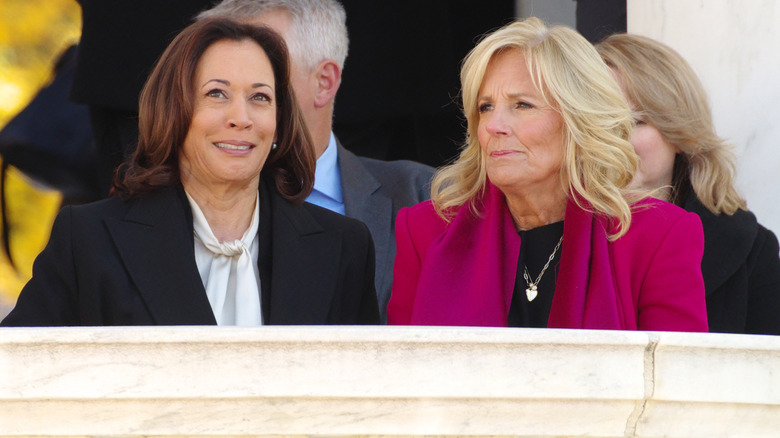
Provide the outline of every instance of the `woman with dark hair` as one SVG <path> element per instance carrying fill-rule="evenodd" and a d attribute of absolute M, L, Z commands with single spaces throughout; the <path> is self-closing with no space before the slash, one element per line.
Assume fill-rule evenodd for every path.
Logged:
<path fill-rule="evenodd" d="M 117 172 L 111 199 L 83 206 L 63 208 L 56 219 L 48 245 L 35 261 L 33 276 L 20 295 L 17 306 L 1 324 L 10 326 L 212 324 L 249 326 L 267 324 L 371 324 L 379 321 L 373 278 L 374 254 L 370 233 L 362 223 L 303 202 L 313 186 L 314 160 L 311 141 L 290 85 L 287 49 L 280 37 L 269 29 L 217 19 L 200 21 L 188 27 L 168 46 L 144 87 L 139 104 L 139 143 L 135 154 Z"/>

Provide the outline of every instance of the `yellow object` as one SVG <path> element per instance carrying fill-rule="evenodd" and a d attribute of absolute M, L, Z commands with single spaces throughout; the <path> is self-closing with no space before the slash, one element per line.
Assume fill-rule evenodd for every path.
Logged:
<path fill-rule="evenodd" d="M 73 0 L 1 0 L 0 5 L 0 129 L 27 104 L 41 88 L 52 78 L 53 63 L 67 47 L 76 42 L 80 34 L 81 21 L 79 5 Z M 10 167 L 7 174 L 6 187 L 7 212 L 10 229 L 10 245 L 16 268 L 11 267 L 5 255 L 0 250 L 0 312 L 4 306 L 13 304 L 21 289 L 31 275 L 32 262 L 48 241 L 52 223 L 63 197 L 57 192 L 37 185 L 15 168 Z"/>
<path fill-rule="evenodd" d="M 0 294 L 5 302 L 14 302 L 24 284 L 28 281 L 32 273 L 32 262 L 37 255 L 44 247 L 48 240 L 52 224 L 62 201 L 62 196 L 57 190 L 49 190 L 33 185 L 25 175 L 13 167 L 8 168 L 6 183 L 6 207 L 9 229 L 11 253 L 17 269 L 12 268 L 4 253 L 0 258 Z"/>
<path fill-rule="evenodd" d="M 0 5 L 0 127 L 4 126 L 12 117 L 24 108 L 41 87 L 51 79 L 53 63 L 67 47 L 79 40 L 81 24 L 80 9 L 75 0 L 1 0 Z"/>

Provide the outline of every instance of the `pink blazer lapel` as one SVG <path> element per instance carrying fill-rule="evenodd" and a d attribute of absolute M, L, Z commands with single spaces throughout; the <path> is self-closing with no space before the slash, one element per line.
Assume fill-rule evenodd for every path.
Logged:
<path fill-rule="evenodd" d="M 427 294 L 419 294 L 412 322 L 417 318 L 429 324 L 479 326 L 505 326 L 513 290 L 520 243 L 502 193 L 489 182 L 479 209 L 481 216 L 476 218 L 466 205 L 459 212 L 444 234 L 430 245 L 425 258 L 435 265 L 423 271 L 419 280 L 418 290 L 427 290 Z"/>
<path fill-rule="evenodd" d="M 548 324 L 549 328 L 626 329 L 620 310 L 618 291 L 612 271 L 611 250 L 604 221 L 597 218 L 590 212 L 578 206 L 574 201 L 570 200 L 566 210 L 562 252 L 556 288 Z"/>
<path fill-rule="evenodd" d="M 502 193 L 489 182 L 479 206 L 480 216 L 474 216 L 468 207 L 463 206 L 445 232 L 431 244 L 425 256 L 427 268 L 421 272 L 418 284 L 418 292 L 411 324 L 482 326 L 505 326 L 515 283 L 519 251 L 521 243 Z M 612 270 L 611 245 L 608 240 L 604 222 L 570 200 L 566 210 L 561 262 L 548 326 L 552 328 L 628 329 L 621 312 L 619 293 Z"/>

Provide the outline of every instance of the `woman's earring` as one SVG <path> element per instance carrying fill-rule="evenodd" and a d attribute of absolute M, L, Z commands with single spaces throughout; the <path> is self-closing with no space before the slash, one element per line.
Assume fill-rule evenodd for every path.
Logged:
<path fill-rule="evenodd" d="M 272 143 L 272 149 L 275 150 L 277 149 L 277 143 Z"/>

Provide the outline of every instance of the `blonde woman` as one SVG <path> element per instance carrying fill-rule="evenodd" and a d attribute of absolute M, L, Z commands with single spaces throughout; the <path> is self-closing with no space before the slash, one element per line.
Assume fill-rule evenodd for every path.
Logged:
<path fill-rule="evenodd" d="M 397 251 L 393 290 L 387 313 L 391 324 L 490 326 L 524 326 L 601 329 L 707 331 L 703 281 L 699 267 L 704 246 L 700 218 L 673 205 L 634 193 L 628 187 L 636 171 L 638 159 L 629 141 L 633 120 L 618 86 L 592 46 L 581 36 L 567 27 L 548 28 L 536 18 L 510 24 L 486 37 L 468 54 L 461 72 L 463 106 L 468 123 L 468 137 L 457 162 L 439 171 L 433 182 L 432 201 L 401 210 L 396 221 Z"/>
<path fill-rule="evenodd" d="M 759 224 L 735 188 L 735 159 L 728 146 L 715 132 L 704 88 L 692 69 L 682 57 L 668 46 L 645 37 L 621 34 L 611 36 L 596 47 L 611 68 L 635 114 L 636 128 L 630 140 L 641 159 L 639 171 L 633 183 L 655 191 L 656 196 L 699 215 L 704 228 L 705 248 L 702 264 L 710 331 L 722 332 L 780 334 L 780 321 L 777 310 L 780 306 L 780 260 L 777 240 L 774 234 Z"/>

